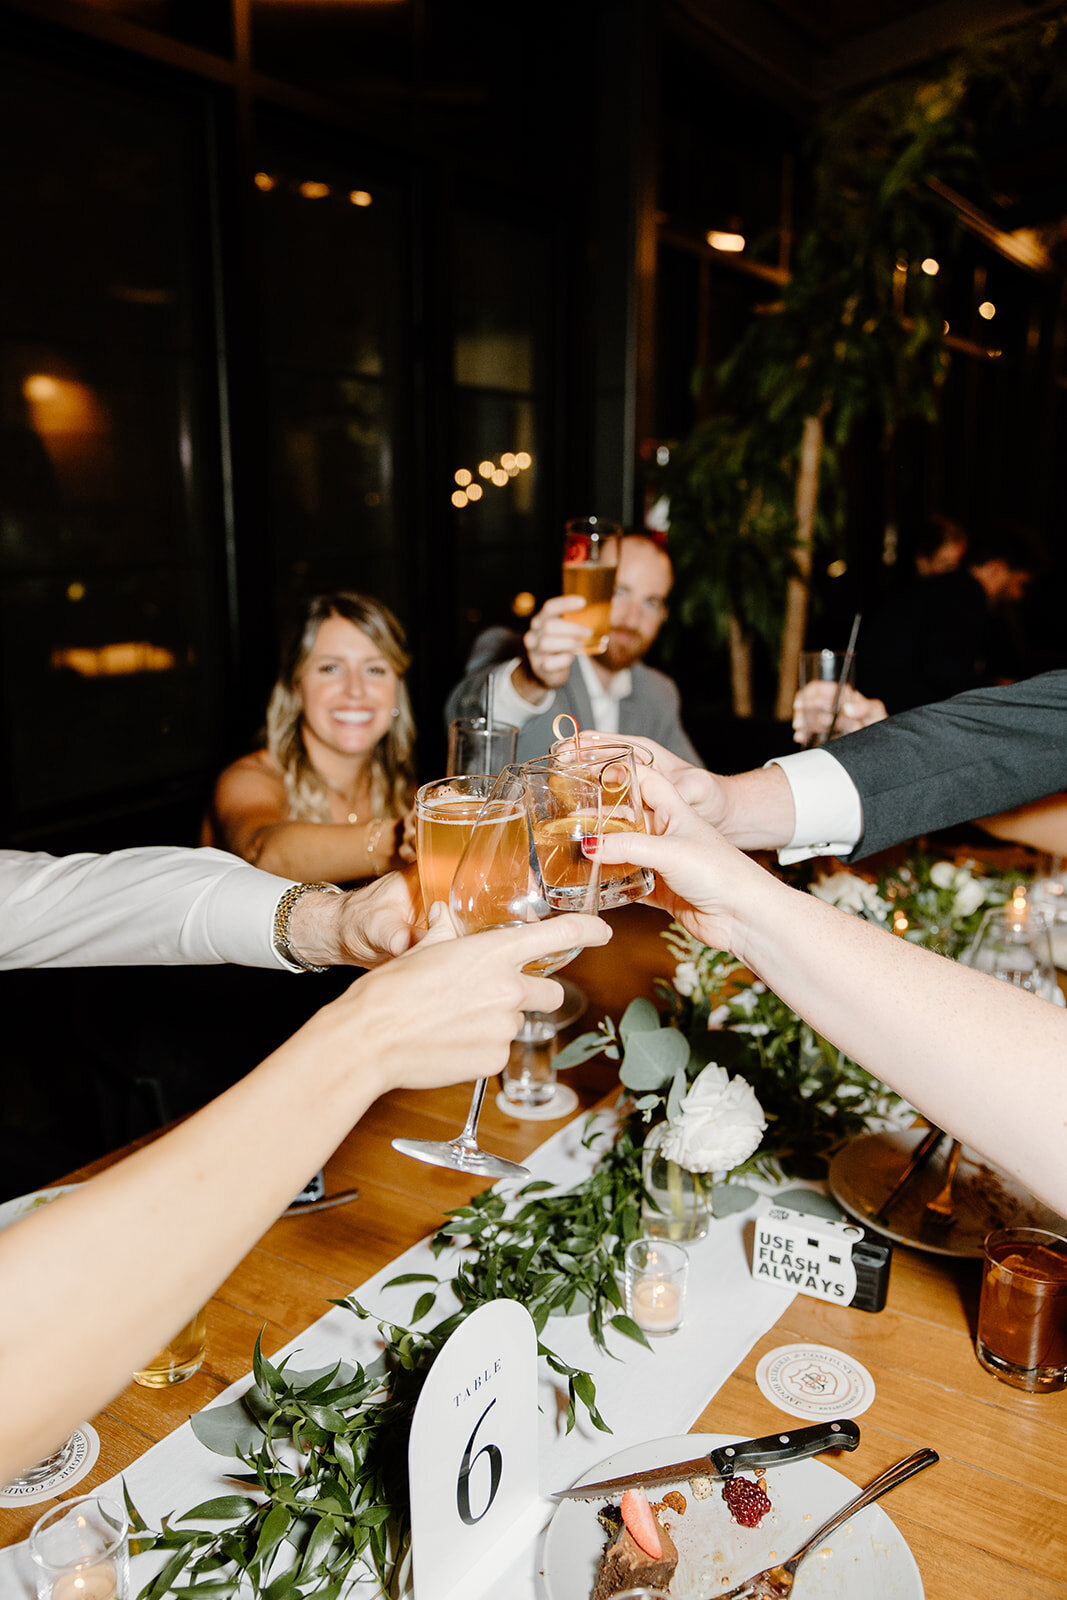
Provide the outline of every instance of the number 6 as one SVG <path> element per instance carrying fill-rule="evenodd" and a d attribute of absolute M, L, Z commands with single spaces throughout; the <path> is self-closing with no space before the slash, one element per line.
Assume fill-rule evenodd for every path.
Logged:
<path fill-rule="evenodd" d="M 457 1484 L 457 1509 L 464 1524 L 472 1526 L 482 1519 L 491 1507 L 499 1488 L 502 1466 L 502 1453 L 495 1444 L 484 1445 L 472 1458 L 471 1452 L 477 1432 L 492 1406 L 497 1403 L 494 1398 L 479 1418 L 467 1442 L 460 1468 Z M 480 1513 L 472 1514 L 469 1497 L 469 1479 L 474 1463 L 484 1454 L 489 1455 L 490 1471 L 490 1488 L 487 1503 Z"/>

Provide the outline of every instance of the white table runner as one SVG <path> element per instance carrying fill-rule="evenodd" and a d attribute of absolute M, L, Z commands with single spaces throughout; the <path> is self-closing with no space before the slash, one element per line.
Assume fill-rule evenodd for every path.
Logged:
<path fill-rule="evenodd" d="M 540 1387 L 540 1481 L 543 1494 L 567 1485 L 607 1455 L 646 1439 L 684 1433 L 757 1341 L 792 1302 L 793 1292 L 751 1278 L 744 1235 L 755 1209 L 714 1221 L 706 1238 L 689 1246 L 691 1260 L 685 1326 L 649 1351 L 609 1331 L 610 1356 L 597 1352 L 582 1316 L 552 1319 L 545 1340 L 566 1361 L 593 1374 L 598 1409 L 613 1431 L 604 1435 L 581 1418 L 569 1436 L 562 1431 L 567 1397 L 558 1405 L 555 1375 L 543 1371 Z M 186 1423 L 97 1491 L 121 1497 L 122 1479 L 149 1526 L 159 1527 L 159 1518 L 234 1489 L 226 1480 L 227 1461 L 201 1446 Z M 271 1360 L 291 1354 L 296 1369 L 321 1367 L 340 1359 L 370 1362 L 380 1351 L 377 1328 L 333 1307 Z M 405 1323 L 423 1284 L 387 1290 L 382 1285 L 402 1273 L 425 1272 L 450 1277 L 451 1251 L 434 1260 L 428 1241 L 422 1241 L 358 1288 L 358 1300 L 383 1319 Z M 568 1189 L 585 1179 L 598 1156 L 581 1145 L 587 1119 L 578 1118 L 551 1138 L 527 1161 L 532 1176 Z M 478 1572 L 479 1593 L 507 1593 L 510 1600 L 535 1600 L 539 1535 L 554 1506 L 546 1499 L 531 1512 L 523 1553 L 505 1571 Z M 33 1578 L 26 1545 L 0 1550 L 0 1600 L 34 1600 Z M 141 1556 L 132 1562 L 131 1585 L 134 1596 L 152 1574 L 154 1558 Z M 227 1389 L 213 1404 L 225 1404 L 249 1387 L 250 1374 Z M 451 1310 L 450 1297 L 442 1292 L 432 1316 L 436 1321 Z M 359 1583 L 359 1594 L 378 1593 L 376 1584 Z M 464 1600 L 477 1600 L 468 1581 Z"/>

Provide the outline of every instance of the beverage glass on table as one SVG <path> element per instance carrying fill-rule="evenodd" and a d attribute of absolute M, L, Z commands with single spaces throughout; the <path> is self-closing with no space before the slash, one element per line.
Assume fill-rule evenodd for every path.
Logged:
<path fill-rule="evenodd" d="M 590 515 L 566 522 L 562 575 L 562 594 L 580 596 L 585 602 L 584 608 L 567 613 L 568 620 L 592 630 L 592 636 L 583 648 L 586 655 L 600 655 L 607 649 L 610 629 L 610 614 L 617 569 L 618 539 L 622 531 L 620 524 Z"/>
<path fill-rule="evenodd" d="M 1052 949 L 1050 923 L 1046 910 L 1019 896 L 986 912 L 973 941 L 961 958 L 964 963 L 1050 1001 L 1057 1002 L 1060 994 Z"/>
<path fill-rule="evenodd" d="M 523 1026 L 512 1042 L 509 1058 L 502 1075 L 502 1090 L 505 1100 L 517 1107 L 546 1106 L 556 1096 L 557 1082 L 555 1059 L 557 1052 L 557 1027 L 550 1017 L 540 1013 L 525 1013 Z"/>
<path fill-rule="evenodd" d="M 107 1497 L 87 1495 L 60 1502 L 38 1520 L 29 1537 L 29 1552 L 34 1564 L 38 1600 L 128 1600 L 129 1584 L 128 1518 L 120 1503 Z"/>
<path fill-rule="evenodd" d="M 829 736 L 838 687 L 848 657 L 848 666 L 843 682 L 849 687 L 854 687 L 855 667 L 855 655 L 826 649 L 800 652 L 798 664 L 798 689 L 803 692 L 809 684 L 820 686 L 808 692 L 808 721 L 816 730 L 806 739 L 804 748 L 812 748 L 824 744 Z M 817 698 L 818 705 L 810 704 Z"/>
<path fill-rule="evenodd" d="M 462 934 L 538 921 L 567 912 L 597 912 L 601 868 L 582 851 L 582 840 L 596 836 L 599 824 L 599 788 L 592 782 L 571 783 L 565 796 L 550 793 L 547 785 L 529 784 L 522 769 L 508 768 L 498 778 L 479 813 L 453 879 L 449 899 L 452 920 Z M 464 1129 L 450 1141 L 393 1139 L 393 1149 L 428 1163 L 492 1178 L 525 1176 L 528 1169 L 479 1149 L 476 1129 L 486 1088 L 485 1078 L 475 1085 Z M 577 947 L 549 953 L 524 968 L 541 976 L 552 973 L 579 953 Z"/>
<path fill-rule="evenodd" d="M 977 1359 L 986 1369 L 1011 1386 L 1033 1393 L 1049 1393 L 1067 1388 L 1067 1238 L 1038 1228 L 1007 1228 L 994 1231 L 986 1239 L 976 1346 Z"/>
<path fill-rule="evenodd" d="M 632 1242 L 625 1251 L 625 1299 L 627 1313 L 647 1335 L 659 1336 L 675 1332 L 683 1322 L 689 1256 L 681 1244 L 658 1238 L 644 1238 Z"/>
<path fill-rule="evenodd" d="M 475 823 L 495 781 L 491 773 L 479 772 L 434 780 L 419 788 L 415 799 L 418 871 L 426 916 L 435 901 L 448 902 L 450 889 L 457 866 L 472 835 Z"/>
<path fill-rule="evenodd" d="M 560 772 L 596 781 L 601 789 L 601 827 L 604 834 L 623 832 L 646 832 L 647 828 L 637 776 L 638 765 L 651 767 L 653 758 L 646 750 L 608 734 L 584 733 L 576 737 L 559 740 L 551 746 L 550 761 Z M 602 911 L 642 898 L 651 892 L 655 879 L 651 870 L 624 864 L 602 865 L 600 905 Z M 546 758 L 536 758 L 525 770 L 538 767 Z"/>
<path fill-rule="evenodd" d="M 487 774 L 496 775 L 515 761 L 518 730 L 513 725 L 498 721 L 488 722 L 485 717 L 454 719 L 449 723 L 446 771 L 448 776 L 468 774 Z"/>
<path fill-rule="evenodd" d="M 134 1381 L 143 1386 L 153 1388 L 163 1388 L 182 1382 L 193 1376 L 201 1366 L 206 1352 L 207 1308 L 203 1306 L 146 1365 L 133 1374 Z"/>

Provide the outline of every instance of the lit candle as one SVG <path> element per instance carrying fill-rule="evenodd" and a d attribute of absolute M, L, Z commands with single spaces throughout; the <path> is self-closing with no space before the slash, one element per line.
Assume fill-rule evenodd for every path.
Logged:
<path fill-rule="evenodd" d="M 109 1560 L 94 1565 L 81 1568 L 77 1571 L 63 1574 L 55 1579 L 52 1589 L 52 1600 L 118 1600 L 118 1580 L 115 1566 Z"/>
<path fill-rule="evenodd" d="M 681 1300 L 679 1287 L 676 1283 L 645 1276 L 635 1282 L 633 1294 L 633 1317 L 639 1326 L 648 1330 L 664 1330 L 676 1327 L 680 1319 Z"/>

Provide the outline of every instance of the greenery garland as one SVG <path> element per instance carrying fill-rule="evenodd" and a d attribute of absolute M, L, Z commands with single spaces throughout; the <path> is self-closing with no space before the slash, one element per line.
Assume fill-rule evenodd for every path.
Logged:
<path fill-rule="evenodd" d="M 135 1551 L 157 1551 L 166 1557 L 162 1570 L 141 1589 L 141 1600 L 161 1600 L 168 1595 L 230 1597 L 242 1590 L 264 1600 L 334 1600 L 354 1570 L 369 1564 L 386 1594 L 399 1594 L 407 1575 L 410 1539 L 406 1452 L 411 1421 L 426 1373 L 447 1338 L 470 1312 L 490 1300 L 512 1297 L 525 1305 L 534 1320 L 540 1357 L 568 1384 L 567 1430 L 572 1428 L 580 1405 L 598 1430 L 611 1431 L 597 1410 L 594 1380 L 555 1353 L 545 1333 L 553 1316 L 584 1314 L 596 1348 L 605 1351 L 608 1328 L 648 1347 L 644 1334 L 624 1312 L 620 1282 L 626 1245 L 641 1233 L 641 1149 L 634 1127 L 624 1120 L 587 1180 L 561 1195 L 541 1180 L 525 1185 L 512 1203 L 490 1190 L 451 1212 L 431 1243 L 435 1256 L 454 1245 L 469 1247 L 449 1280 L 409 1273 L 390 1280 L 385 1288 L 425 1282 L 411 1318 L 414 1324 L 429 1316 L 442 1289 L 452 1290 L 459 1307 L 426 1331 L 379 1321 L 385 1352 L 375 1363 L 301 1373 L 267 1360 L 256 1341 L 251 1388 L 228 1406 L 208 1409 L 190 1419 L 196 1438 L 218 1454 L 238 1457 L 248 1471 L 228 1475 L 244 1492 L 212 1499 L 150 1530 L 127 1494 Z M 334 1302 L 365 1320 L 376 1320 L 354 1297 Z M 223 1529 L 192 1525 L 225 1522 Z"/>

